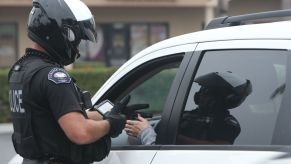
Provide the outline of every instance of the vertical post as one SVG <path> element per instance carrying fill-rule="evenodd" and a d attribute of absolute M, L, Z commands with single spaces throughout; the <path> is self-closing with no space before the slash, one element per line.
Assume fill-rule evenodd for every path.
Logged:
<path fill-rule="evenodd" d="M 205 17 L 204 24 L 207 25 L 214 17 L 215 19 L 215 8 L 216 8 L 218 4 L 218 0 L 211 0 L 213 1 L 209 1 L 209 2 L 205 7 Z"/>
<path fill-rule="evenodd" d="M 205 10 L 205 23 L 208 24 L 215 16 L 215 8 L 211 6 L 207 6 Z"/>
<path fill-rule="evenodd" d="M 290 9 L 291 7 L 291 0 L 281 0 L 281 3 L 282 9 Z M 290 19 L 283 17 L 285 18 L 280 18 L 284 20 L 288 20 Z"/>
<path fill-rule="evenodd" d="M 282 9 L 290 9 L 291 7 L 291 0 L 283 0 L 281 1 L 282 7 Z"/>
<path fill-rule="evenodd" d="M 218 5 L 217 14 L 219 17 L 224 16 L 228 15 L 227 14 L 227 13 L 229 6 L 229 2 L 232 0 L 219 0 Z"/>

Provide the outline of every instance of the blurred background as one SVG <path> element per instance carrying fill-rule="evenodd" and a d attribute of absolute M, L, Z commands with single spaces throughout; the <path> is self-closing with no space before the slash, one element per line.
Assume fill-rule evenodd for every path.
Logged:
<path fill-rule="evenodd" d="M 77 62 L 99 62 L 103 63 L 107 66 L 119 66 L 143 49 L 155 43 L 165 39 L 186 33 L 198 31 L 202 29 L 205 24 L 215 17 L 226 15 L 236 15 L 248 13 L 291 8 L 291 0 L 84 0 L 94 14 L 98 32 L 98 46 L 84 45 L 82 50 L 88 52 L 86 56 L 84 56 Z M 29 12 L 31 11 L 32 0 L 0 0 L 0 68 L 8 67 L 24 54 L 25 48 L 30 46 L 31 42 L 26 35 L 26 24 Z M 93 51 L 93 55 L 89 53 Z"/>
<path fill-rule="evenodd" d="M 77 80 L 82 89 L 87 90 L 94 94 L 116 69 L 140 51 L 149 46 L 168 38 L 187 33 L 202 30 L 207 23 L 214 18 L 229 15 L 236 15 L 274 10 L 286 9 L 291 8 L 291 0 L 84 0 L 91 10 L 95 18 L 97 29 L 98 45 L 87 44 L 82 46 L 83 56 L 75 63 L 67 68 Z M 32 43 L 28 38 L 26 29 L 28 16 L 32 5 L 32 0 L 0 0 L 0 122 L 10 122 L 7 83 L 7 73 L 10 66 L 25 53 L 25 48 L 29 47 Z M 263 22 L 268 20 L 259 20 Z"/>
<path fill-rule="evenodd" d="M 213 18 L 228 15 L 236 15 L 274 10 L 286 9 L 291 8 L 291 0 L 83 0 L 89 7 L 94 15 L 97 27 L 98 41 L 98 45 L 82 45 L 82 51 L 88 55 L 83 56 L 73 65 L 68 67 L 71 75 L 77 79 L 79 85 L 82 89 L 90 91 L 92 96 L 99 88 L 112 74 L 116 69 L 140 51 L 149 46 L 157 42 L 186 33 L 202 30 L 205 25 Z M 0 145 L 1 147 L 0 152 L 1 156 L 0 163 L 6 163 L 15 153 L 10 139 L 12 130 L 7 87 L 7 75 L 9 67 L 24 54 L 25 48 L 30 47 L 31 43 L 27 36 L 26 25 L 28 17 L 32 4 L 32 0 L 0 0 Z M 259 20 L 262 22 L 268 21 L 266 20 Z"/>

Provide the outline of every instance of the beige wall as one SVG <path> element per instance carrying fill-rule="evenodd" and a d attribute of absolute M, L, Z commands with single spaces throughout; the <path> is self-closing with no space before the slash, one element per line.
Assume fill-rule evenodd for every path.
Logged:
<path fill-rule="evenodd" d="M 136 22 L 164 22 L 169 24 L 169 33 L 170 37 L 179 35 L 190 32 L 201 30 L 201 25 L 204 19 L 204 8 L 152 8 L 150 11 L 149 8 L 117 8 L 119 7 L 113 8 L 112 7 L 106 8 L 91 8 L 92 12 L 96 19 L 96 23 L 123 22 L 129 22 L 127 23 Z M 19 36 L 18 45 L 18 53 L 19 57 L 24 54 L 25 48 L 29 47 L 32 42 L 27 38 L 26 25 L 27 20 L 30 9 L 29 7 L 23 8 L 6 8 L 0 8 L 0 22 L 14 22 L 18 24 L 18 38 Z"/>
<path fill-rule="evenodd" d="M 18 57 L 22 56 L 23 53 L 24 55 L 25 49 L 25 48 L 31 45 L 31 41 L 27 38 L 26 27 L 26 23 L 30 9 L 28 8 L 9 8 L 5 7 L 7 8 L 0 8 L 0 22 L 2 23 L 6 22 L 17 23 L 18 27 L 18 48 L 17 53 L 18 51 Z"/>
<path fill-rule="evenodd" d="M 229 11 L 229 15 L 235 15 L 246 14 L 250 13 L 267 11 L 274 10 L 279 10 L 282 8 L 281 4 L 281 0 L 231 0 L 230 2 Z"/>
<path fill-rule="evenodd" d="M 149 10 L 149 8 L 137 8 L 139 9 L 133 8 L 91 8 L 95 18 L 96 23 L 119 22 L 162 22 L 169 23 L 170 37 L 175 36 L 194 31 L 201 30 L 201 25 L 204 19 L 204 9 L 200 8 L 153 8 Z"/>
<path fill-rule="evenodd" d="M 164 7 L 124 7 L 126 6 L 120 7 L 96 7 L 91 6 L 90 8 L 94 15 L 97 23 L 122 22 L 126 22 L 130 23 L 137 22 L 164 22 L 169 24 L 169 33 L 171 37 L 183 34 L 200 30 L 203 22 L 205 19 L 205 7 L 180 7 L 170 7 L 172 6 Z M 25 48 L 31 46 L 31 41 L 27 38 L 26 29 L 26 24 L 29 12 L 31 7 L 0 7 L 0 22 L 18 22 L 18 54 L 24 54 Z M 254 12 L 274 10 L 281 9 L 281 0 L 231 0 L 230 6 L 229 10 L 228 15 L 236 15 L 249 13 Z M 207 1 L 208 3 L 216 1 L 214 0 L 201 0 L 198 2 Z"/>

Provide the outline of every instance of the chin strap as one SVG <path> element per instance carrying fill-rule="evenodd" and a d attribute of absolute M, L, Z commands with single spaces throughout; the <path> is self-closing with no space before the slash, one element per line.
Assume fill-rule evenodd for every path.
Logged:
<path fill-rule="evenodd" d="M 70 49 L 70 62 L 72 63 L 76 60 L 74 59 L 78 59 L 80 56 L 79 49 L 78 51 L 77 46 L 74 46 L 74 44 L 72 42 L 68 41 Z"/>

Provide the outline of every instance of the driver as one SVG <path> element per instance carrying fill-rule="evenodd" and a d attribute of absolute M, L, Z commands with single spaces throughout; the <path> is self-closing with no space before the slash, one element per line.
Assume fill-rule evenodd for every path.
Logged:
<path fill-rule="evenodd" d="M 199 106 L 195 109 L 190 111 L 185 111 L 182 115 L 177 140 L 177 144 L 233 144 L 236 138 L 240 133 L 241 129 L 238 121 L 230 114 L 229 109 L 239 106 L 252 91 L 252 87 L 251 82 L 238 76 L 231 72 L 213 72 L 200 76 L 193 81 L 196 82 L 201 86 L 199 91 L 194 94 L 194 102 Z M 156 133 L 147 120 L 138 115 L 137 120 L 127 120 L 125 130 L 129 136 L 137 137 L 138 140 L 144 145 L 151 145 L 155 144 L 156 138 Z"/>

